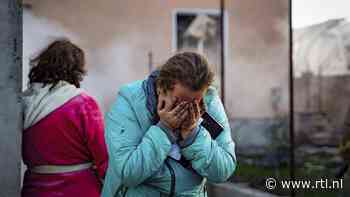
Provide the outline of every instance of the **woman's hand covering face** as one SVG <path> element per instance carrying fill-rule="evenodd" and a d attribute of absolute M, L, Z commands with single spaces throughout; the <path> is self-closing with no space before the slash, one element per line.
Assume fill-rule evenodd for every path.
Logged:
<path fill-rule="evenodd" d="M 189 107 L 188 102 L 184 101 L 180 102 L 179 103 L 177 98 L 173 99 L 168 95 L 161 93 L 158 98 L 158 102 L 157 109 L 160 120 L 164 124 L 173 131 L 179 128 L 181 124 L 188 115 L 189 112 L 188 107 Z"/>
<path fill-rule="evenodd" d="M 183 139 L 187 138 L 187 136 L 192 133 L 194 129 L 197 125 L 197 121 L 198 122 L 203 112 L 199 103 L 195 101 L 193 101 L 188 103 L 188 110 L 187 117 L 186 117 L 181 125 L 180 130 L 181 135 Z"/>

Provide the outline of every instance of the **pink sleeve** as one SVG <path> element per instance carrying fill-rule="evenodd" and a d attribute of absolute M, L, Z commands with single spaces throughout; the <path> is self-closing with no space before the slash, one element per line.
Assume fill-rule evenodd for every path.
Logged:
<path fill-rule="evenodd" d="M 83 122 L 84 134 L 86 138 L 87 146 L 90 152 L 95 166 L 96 166 L 96 170 L 100 179 L 104 179 L 106 171 L 108 164 L 108 155 L 104 135 L 104 122 L 103 117 L 98 105 L 94 99 L 90 97 L 88 97 L 83 105 Z"/>

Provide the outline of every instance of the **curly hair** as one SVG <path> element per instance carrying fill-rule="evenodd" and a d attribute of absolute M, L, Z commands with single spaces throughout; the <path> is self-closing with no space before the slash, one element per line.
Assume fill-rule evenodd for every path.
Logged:
<path fill-rule="evenodd" d="M 203 56 L 193 52 L 184 52 L 175 55 L 166 61 L 167 62 L 160 67 L 160 72 L 156 82 L 157 86 L 161 88 L 165 91 L 173 89 L 174 84 L 178 82 L 184 86 L 194 91 L 202 90 L 210 86 L 214 79 L 214 75 L 209 66 L 208 62 Z"/>
<path fill-rule="evenodd" d="M 85 58 L 84 51 L 80 48 L 68 40 L 64 39 L 60 40 L 57 40 L 52 43 L 34 59 L 30 60 L 31 69 L 29 75 L 29 83 L 31 84 L 36 82 L 39 83 L 43 83 L 43 86 L 52 85 L 51 89 L 57 85 L 59 81 L 65 81 L 79 88 L 80 87 L 80 83 L 83 79 L 83 76 L 87 73 L 84 69 L 85 63 Z"/>

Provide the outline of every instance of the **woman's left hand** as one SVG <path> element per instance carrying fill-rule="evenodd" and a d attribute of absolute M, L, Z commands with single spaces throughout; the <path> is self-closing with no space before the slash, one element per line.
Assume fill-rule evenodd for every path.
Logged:
<path fill-rule="evenodd" d="M 189 112 L 186 119 L 185 120 L 181 126 L 180 131 L 182 139 L 186 139 L 193 131 L 197 125 L 197 123 L 199 120 L 201 116 L 201 111 L 200 107 L 198 103 L 194 101 L 193 101 L 188 104 L 189 106 Z"/>

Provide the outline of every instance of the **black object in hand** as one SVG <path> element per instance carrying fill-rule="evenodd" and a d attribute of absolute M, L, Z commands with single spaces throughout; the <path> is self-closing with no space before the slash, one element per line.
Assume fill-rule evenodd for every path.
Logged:
<path fill-rule="evenodd" d="M 201 123 L 202 126 L 207 129 L 207 130 L 210 134 L 213 139 L 216 139 L 219 135 L 224 129 L 223 126 L 218 123 L 211 115 L 206 112 L 204 112 L 202 116 L 203 121 Z"/>

